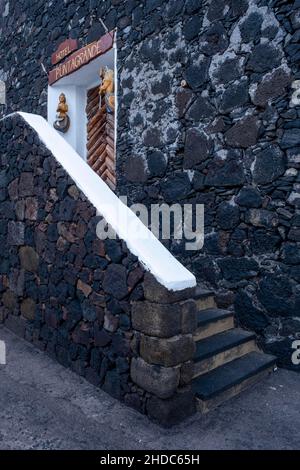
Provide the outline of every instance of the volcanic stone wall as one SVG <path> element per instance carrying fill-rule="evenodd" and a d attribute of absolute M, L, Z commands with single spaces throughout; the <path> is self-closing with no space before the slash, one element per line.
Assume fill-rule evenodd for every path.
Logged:
<path fill-rule="evenodd" d="M 0 319 L 7 327 L 86 379 L 118 399 L 165 425 L 174 424 L 195 411 L 193 396 L 190 387 L 193 374 L 193 358 L 195 347 L 192 333 L 196 327 L 196 303 L 188 298 L 193 295 L 193 288 L 172 293 L 158 283 L 140 264 L 137 258 L 128 251 L 125 242 L 118 239 L 100 240 L 96 234 L 96 227 L 101 217 L 54 157 L 39 140 L 38 136 L 18 114 L 0 121 Z"/>
<path fill-rule="evenodd" d="M 217 291 L 219 306 L 235 306 L 238 322 L 259 333 L 263 347 L 278 356 L 280 365 L 300 369 L 291 363 L 292 342 L 300 336 L 300 252 L 299 191 L 300 141 L 299 74 L 300 0 L 127 0 L 88 1 L 80 0 L 25 1 L 1 0 L 0 5 L 0 30 L 4 53 L 0 58 L 0 77 L 7 82 L 7 112 L 15 109 L 46 114 L 47 79 L 40 64 L 50 67 L 50 56 L 57 45 L 68 36 L 79 38 L 82 44 L 91 41 L 104 33 L 97 18 L 101 17 L 109 29 L 118 27 L 118 94 L 117 193 L 129 196 L 129 202 L 158 203 L 203 203 L 205 207 L 205 245 L 200 252 L 185 252 L 184 242 L 172 241 L 166 243 L 170 250 L 196 275 L 198 280 Z"/>

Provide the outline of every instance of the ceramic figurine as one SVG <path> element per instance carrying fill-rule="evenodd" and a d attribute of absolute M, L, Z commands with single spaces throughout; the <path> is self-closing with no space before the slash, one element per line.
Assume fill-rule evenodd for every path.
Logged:
<path fill-rule="evenodd" d="M 109 69 L 106 67 L 105 69 L 101 69 L 100 72 L 100 78 L 103 80 L 99 89 L 100 99 L 100 108 L 102 105 L 102 97 L 104 96 L 106 107 L 108 113 L 113 114 L 115 110 L 115 106 L 114 83 L 114 74 L 113 70 Z"/>
<path fill-rule="evenodd" d="M 67 132 L 70 126 L 70 119 L 67 113 L 68 113 L 68 106 L 66 102 L 66 97 L 62 92 L 59 97 L 59 103 L 57 109 L 56 119 L 54 123 L 54 128 L 58 131 L 63 133 Z"/>

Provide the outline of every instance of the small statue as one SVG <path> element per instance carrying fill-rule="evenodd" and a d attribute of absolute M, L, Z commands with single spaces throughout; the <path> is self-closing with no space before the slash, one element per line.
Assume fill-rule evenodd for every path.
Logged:
<path fill-rule="evenodd" d="M 67 113 L 68 113 L 68 106 L 66 102 L 66 97 L 62 92 L 59 97 L 59 103 L 57 109 L 56 120 L 54 123 L 54 128 L 58 131 L 63 133 L 67 132 L 70 126 L 70 119 Z"/>
<path fill-rule="evenodd" d="M 102 82 L 100 88 L 99 87 L 100 103 L 100 109 L 102 105 L 102 96 L 104 96 L 107 111 L 109 114 L 113 114 L 115 110 L 115 106 L 114 83 L 114 72 L 106 67 L 105 69 L 100 68 L 100 77 Z"/>

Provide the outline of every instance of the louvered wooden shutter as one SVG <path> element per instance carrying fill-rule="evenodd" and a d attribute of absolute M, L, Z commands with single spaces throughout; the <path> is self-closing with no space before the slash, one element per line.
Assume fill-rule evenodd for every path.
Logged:
<path fill-rule="evenodd" d="M 86 111 L 88 120 L 87 127 L 87 162 L 98 175 L 114 190 L 116 185 L 115 162 L 114 135 L 114 115 L 107 113 L 105 103 L 103 98 L 101 109 L 99 107 L 100 99 L 98 86 L 88 91 L 87 98 L 87 104 Z"/>

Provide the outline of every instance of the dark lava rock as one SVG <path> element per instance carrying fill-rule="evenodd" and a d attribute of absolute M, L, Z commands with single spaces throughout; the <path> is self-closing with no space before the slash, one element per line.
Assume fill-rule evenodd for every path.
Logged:
<path fill-rule="evenodd" d="M 226 160 L 217 159 L 211 163 L 208 167 L 208 171 L 205 180 L 205 185 L 208 186 L 226 187 L 229 186 L 238 186 L 243 184 L 245 178 L 242 163 L 238 158 L 235 158 L 235 154 L 231 154 L 232 157 L 228 156 Z"/>
<path fill-rule="evenodd" d="M 159 177 L 164 176 L 167 166 L 167 159 L 165 155 L 160 151 L 157 150 L 152 152 L 148 153 L 147 157 L 148 167 L 150 177 Z"/>
<path fill-rule="evenodd" d="M 285 130 L 281 141 L 280 145 L 282 149 L 286 149 L 298 146 L 300 141 L 300 129 L 298 128 L 293 128 L 295 129 L 291 129 Z"/>
<path fill-rule="evenodd" d="M 237 293 L 234 305 L 236 314 L 238 319 L 242 326 L 257 332 L 261 332 L 269 325 L 269 321 L 267 316 L 262 309 L 255 305 L 255 300 L 250 294 L 243 290 L 241 290 Z"/>
<path fill-rule="evenodd" d="M 166 202 L 175 202 L 186 197 L 189 193 L 191 189 L 191 183 L 187 173 L 179 173 L 169 177 L 168 179 L 161 183 L 161 187 L 163 196 Z"/>
<path fill-rule="evenodd" d="M 289 338 L 281 339 L 270 342 L 264 342 L 264 350 L 268 353 L 277 356 L 277 361 L 278 366 L 283 367 L 299 372 L 300 370 L 300 365 L 293 364 L 292 359 L 292 354 L 296 351 L 292 347 L 294 340 Z M 296 352 L 298 358 L 300 354 Z"/>
<path fill-rule="evenodd" d="M 219 227 L 225 230 L 233 229 L 239 222 L 239 218 L 240 212 L 238 206 L 224 201 L 219 206 L 217 212 L 216 220 Z"/>
<path fill-rule="evenodd" d="M 195 167 L 195 165 L 204 161 L 209 157 L 212 150 L 212 141 L 207 138 L 206 134 L 196 129 L 192 128 L 187 131 L 185 147 L 184 154 L 184 168 L 186 169 Z"/>
<path fill-rule="evenodd" d="M 263 229 L 254 229 L 253 233 L 249 232 L 250 247 L 251 247 L 253 254 L 274 253 L 280 246 L 282 240 L 280 236 L 275 233 L 269 232 Z"/>
<path fill-rule="evenodd" d="M 234 258 L 228 257 L 218 261 L 218 265 L 219 265 L 222 271 L 224 278 L 229 281 L 239 281 L 244 279 L 248 279 L 257 275 L 259 270 L 259 266 L 255 260 L 250 258 Z"/>
<path fill-rule="evenodd" d="M 209 61 L 207 58 L 203 58 L 199 63 L 192 62 L 187 68 L 185 74 L 185 78 L 189 86 L 194 89 L 199 87 L 205 83 L 208 79 L 208 75 Z"/>
<path fill-rule="evenodd" d="M 118 299 L 123 299 L 128 293 L 127 282 L 127 272 L 125 267 L 121 265 L 117 264 L 112 264 L 107 267 L 104 277 L 103 284 L 103 289 L 108 293 L 112 295 Z"/>
<path fill-rule="evenodd" d="M 201 29 L 202 23 L 202 21 L 200 17 L 196 15 L 192 15 L 185 24 L 183 28 L 183 33 L 187 41 L 189 41 L 197 37 Z"/>
<path fill-rule="evenodd" d="M 270 314 L 277 316 L 282 315 L 289 316 L 293 304 L 292 303 L 293 293 L 291 283 L 287 276 L 283 275 L 274 274 L 270 273 L 265 275 L 259 284 L 258 298 Z"/>
<path fill-rule="evenodd" d="M 190 119 L 196 123 L 197 123 L 204 119 L 212 119 L 215 113 L 215 111 L 213 107 L 210 103 L 208 99 L 201 96 L 196 99 L 196 100 L 190 108 L 187 114 L 187 118 Z"/>
<path fill-rule="evenodd" d="M 8 243 L 11 245 L 23 245 L 24 243 L 25 231 L 25 227 L 23 223 L 19 222 L 9 221 L 8 224 Z"/>
<path fill-rule="evenodd" d="M 109 257 L 113 263 L 119 263 L 123 257 L 123 253 L 119 242 L 115 240 L 112 240 L 109 239 L 105 240 L 105 246 L 106 252 Z"/>
<path fill-rule="evenodd" d="M 144 182 L 147 180 L 147 173 L 146 166 L 145 162 L 142 157 L 138 156 L 130 156 L 132 157 L 126 160 L 125 172 L 125 176 L 127 181 L 139 183 Z"/>
<path fill-rule="evenodd" d="M 255 92 L 253 94 L 252 99 L 253 103 L 257 106 L 265 107 L 269 101 L 281 96 L 285 93 L 286 88 L 289 86 L 291 79 L 290 75 L 285 69 L 279 68 L 273 72 L 266 75 L 258 85 Z"/>
<path fill-rule="evenodd" d="M 233 147 L 238 147 L 247 148 L 252 146 L 256 144 L 258 137 L 259 123 L 256 117 L 252 116 L 248 116 L 243 119 L 239 121 L 230 129 L 225 133 L 226 140 L 229 145 Z"/>
<path fill-rule="evenodd" d="M 220 107 L 220 111 L 223 113 L 228 113 L 234 109 L 242 106 L 248 101 L 249 95 L 249 87 L 248 80 L 243 80 L 238 83 L 230 86 L 226 89 L 221 98 Z"/>
<path fill-rule="evenodd" d="M 241 72 L 239 64 L 239 59 L 237 58 L 227 58 L 224 62 L 219 65 L 217 69 L 214 73 L 213 75 L 215 80 L 219 83 L 226 84 L 232 81 L 237 79 L 241 77 Z M 236 95 L 237 95 L 236 100 L 238 99 L 238 92 L 237 90 Z M 240 90 L 240 96 L 242 96 L 242 92 Z"/>
<path fill-rule="evenodd" d="M 224 27 L 221 22 L 215 22 L 199 37 L 200 47 L 200 51 L 209 56 L 212 56 L 218 53 L 223 53 L 226 49 L 228 45 L 229 41 L 228 40 L 226 31 Z"/>
<path fill-rule="evenodd" d="M 245 207 L 252 207 L 256 208 L 260 207 L 262 203 L 262 199 L 259 192 L 256 188 L 252 187 L 245 187 L 243 188 L 242 188 L 235 200 L 238 205 Z"/>
<path fill-rule="evenodd" d="M 300 248 L 297 244 L 293 243 L 286 243 L 283 248 L 282 257 L 283 261 L 289 264 L 295 265 L 300 264 Z"/>
<path fill-rule="evenodd" d="M 156 148 L 161 146 L 162 144 L 161 136 L 162 138 L 161 130 L 153 127 L 152 127 L 147 130 L 146 130 L 143 141 L 145 146 L 148 147 L 152 147 Z"/>
<path fill-rule="evenodd" d="M 240 29 L 242 40 L 247 43 L 256 40 L 260 32 L 263 19 L 262 15 L 257 12 L 252 12 L 240 26 Z"/>
<path fill-rule="evenodd" d="M 246 69 L 256 72 L 265 72 L 271 70 L 279 65 L 281 59 L 281 55 L 278 49 L 271 45 L 266 43 L 267 44 L 259 44 L 254 47 L 252 54 L 251 54 L 246 66 Z"/>
<path fill-rule="evenodd" d="M 258 184 L 264 184 L 269 183 L 275 180 L 285 172 L 286 166 L 286 161 L 285 157 L 283 153 L 278 146 L 274 145 L 270 145 L 257 154 L 256 156 L 253 174 L 253 181 Z"/>

